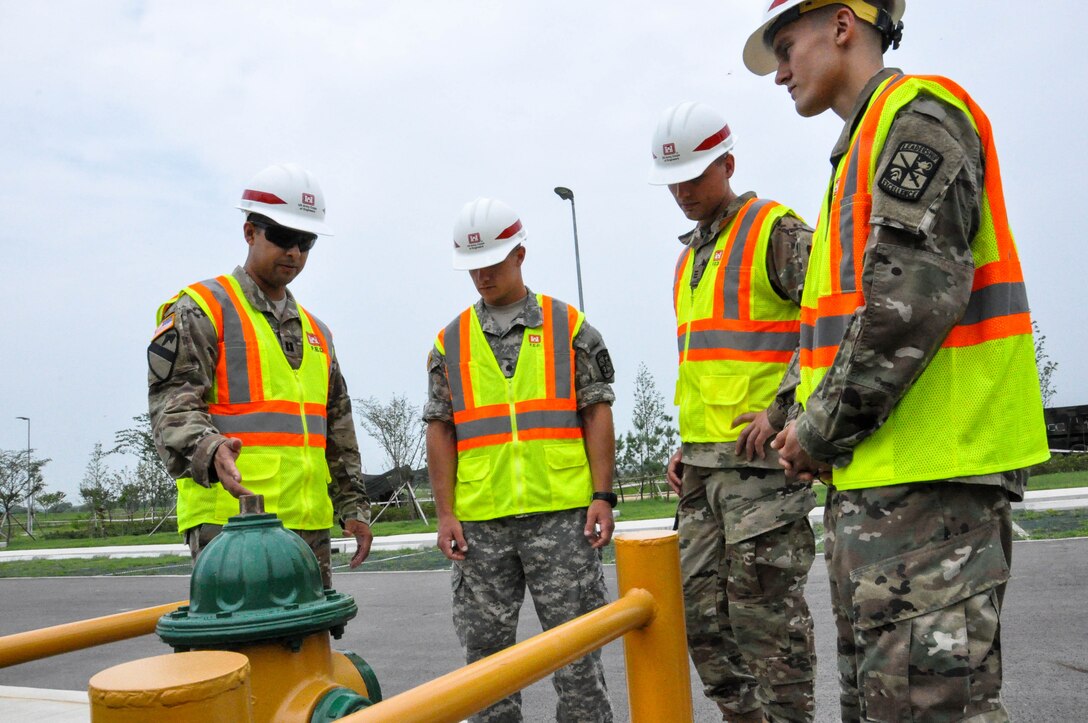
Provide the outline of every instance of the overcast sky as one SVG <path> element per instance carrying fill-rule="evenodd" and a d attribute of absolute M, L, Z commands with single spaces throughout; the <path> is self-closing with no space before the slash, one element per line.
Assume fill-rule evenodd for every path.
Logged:
<path fill-rule="evenodd" d="M 669 293 L 679 234 L 690 228 L 666 189 L 645 184 L 651 132 L 662 109 L 685 100 L 701 100 L 724 112 L 737 138 L 735 187 L 785 202 L 813 224 L 830 170 L 827 155 L 842 125 L 836 116 L 799 119 L 785 90 L 743 68 L 740 50 L 765 4 L 754 0 L 475 2 L 457 0 L 362 2 L 0 2 L 0 106 L 5 123 L 0 139 L 0 245 L 4 258 L 0 447 L 25 450 L 28 415 L 36 453 L 53 459 L 45 470 L 47 485 L 78 501 L 78 485 L 95 442 L 111 445 L 114 433 L 146 409 L 146 349 L 158 304 L 189 283 L 227 272 L 245 259 L 241 212 L 232 209 L 251 175 L 273 162 L 296 161 L 315 173 L 325 191 L 334 238 L 321 238 L 293 289 L 300 301 L 330 326 L 352 396 L 426 398 L 425 359 L 436 331 L 477 297 L 467 274 L 450 268 L 451 226 L 461 205 L 481 194 L 502 199 L 520 213 L 528 235 L 525 277 L 531 288 L 577 303 L 570 205 L 551 191 L 560 184 L 575 191 L 586 312 L 611 349 L 617 372 L 617 429 L 627 430 L 636 366 L 645 361 L 669 402 L 675 381 L 675 329 Z M 885 60 L 910 72 L 947 74 L 967 88 L 993 121 L 1008 202 L 1033 309 L 1058 369 L 1056 404 L 1088 404 L 1088 381 L 1083 377 L 1085 246 L 1078 218 L 1086 150 L 1084 87 L 1083 5 L 1049 0 L 1044 8 L 999 0 L 909 0 L 904 43 Z M 364 439 L 364 463 L 370 473 L 383 470 L 382 453 Z"/>

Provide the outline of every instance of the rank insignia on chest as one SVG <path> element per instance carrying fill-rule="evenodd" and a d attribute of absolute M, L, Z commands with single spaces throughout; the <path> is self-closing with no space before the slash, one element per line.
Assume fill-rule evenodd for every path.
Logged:
<path fill-rule="evenodd" d="M 717 249 L 714 253 L 712 257 L 712 263 L 720 263 L 724 254 L 724 249 Z"/>
<path fill-rule="evenodd" d="M 542 338 L 540 334 L 529 334 L 528 340 L 530 345 L 540 345 Z"/>
<path fill-rule="evenodd" d="M 307 333 L 307 339 L 308 343 L 312 346 L 315 351 L 323 352 L 324 350 L 321 344 L 320 340 L 316 334 L 312 333 Z"/>
<path fill-rule="evenodd" d="M 942 154 L 924 144 L 913 142 L 904 142 L 899 145 L 878 182 L 880 189 L 893 196 L 908 201 L 917 201 L 935 176 L 943 160 Z"/>

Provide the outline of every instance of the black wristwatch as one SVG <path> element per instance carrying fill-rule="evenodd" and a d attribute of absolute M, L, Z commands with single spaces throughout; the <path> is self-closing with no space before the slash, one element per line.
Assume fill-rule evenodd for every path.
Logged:
<path fill-rule="evenodd" d="M 617 505 L 618 499 L 617 495 L 612 492 L 594 492 L 591 497 L 593 501 L 601 500 L 606 501 L 613 509 Z"/>

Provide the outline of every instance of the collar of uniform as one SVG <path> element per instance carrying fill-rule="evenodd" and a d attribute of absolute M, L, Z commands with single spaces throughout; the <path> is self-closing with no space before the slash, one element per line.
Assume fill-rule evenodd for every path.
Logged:
<path fill-rule="evenodd" d="M 487 334 L 499 337 L 503 336 L 516 326 L 520 325 L 527 328 L 534 328 L 543 326 L 543 313 L 534 292 L 526 286 L 528 296 L 525 308 L 511 320 L 509 328 L 500 328 L 497 322 L 488 310 L 482 298 L 478 300 L 474 306 L 483 331 Z"/>
<path fill-rule="evenodd" d="M 737 214 L 744 204 L 755 197 L 755 193 L 750 191 L 738 196 L 722 210 L 710 224 L 705 226 L 700 225 L 691 231 L 679 237 L 680 242 L 696 250 L 707 243 L 716 241 L 722 227 Z"/>
<path fill-rule="evenodd" d="M 857 99 L 848 120 L 845 124 L 839 138 L 832 151 L 831 162 L 833 167 L 837 167 L 839 161 L 848 150 L 853 132 L 871 101 L 873 95 L 880 84 L 885 80 L 893 75 L 903 74 L 899 68 L 883 68 L 868 81 Z"/>
<path fill-rule="evenodd" d="M 260 312 L 276 316 L 274 305 L 256 283 L 241 266 L 237 266 L 232 273 L 234 277 L 239 283 L 248 301 Z M 298 315 L 297 306 L 289 289 L 286 290 L 288 303 L 286 305 L 281 322 Z"/>

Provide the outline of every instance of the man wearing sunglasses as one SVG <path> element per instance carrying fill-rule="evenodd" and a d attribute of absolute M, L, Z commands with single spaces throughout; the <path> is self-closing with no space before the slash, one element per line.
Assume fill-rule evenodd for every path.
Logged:
<path fill-rule="evenodd" d="M 297 303 L 287 287 L 301 272 L 318 235 L 332 235 L 325 223 L 325 199 L 314 177 L 295 164 L 280 164 L 261 171 L 244 190 L 239 207 L 247 216 L 242 230 L 249 250 L 244 265 L 225 275 L 188 286 L 160 307 L 148 354 L 150 419 L 158 451 L 178 487 L 177 519 L 194 559 L 238 510 L 238 496 L 263 494 L 266 511 L 277 514 L 286 527 L 299 534 L 316 554 L 325 587 L 331 587 L 330 530 L 335 516 L 342 528 L 357 539 L 357 550 L 350 563 L 354 568 L 367 557 L 372 541 L 369 504 L 361 485 L 362 469 L 348 392 L 333 349 L 331 333 L 323 323 Z"/>

